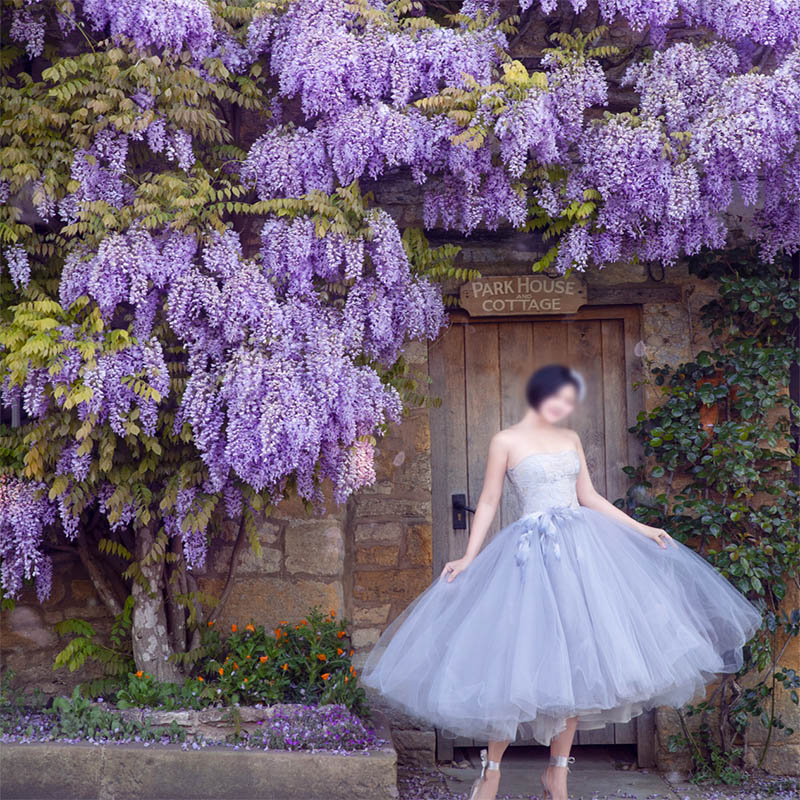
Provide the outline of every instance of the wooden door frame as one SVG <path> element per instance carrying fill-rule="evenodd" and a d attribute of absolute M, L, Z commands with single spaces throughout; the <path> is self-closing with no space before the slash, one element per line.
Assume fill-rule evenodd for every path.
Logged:
<path fill-rule="evenodd" d="M 642 304 L 598 305 L 583 305 L 574 313 L 537 315 L 528 314 L 475 317 L 460 309 L 449 311 L 450 325 L 472 325 L 510 323 L 514 322 L 599 320 L 610 319 L 621 320 L 623 324 L 624 358 L 626 381 L 627 428 L 636 424 L 638 413 L 644 409 L 642 387 L 634 388 L 643 378 L 642 360 L 633 350 L 642 337 Z M 646 768 L 655 766 L 655 711 L 650 710 L 636 717 L 637 762 L 639 767 Z M 447 497 L 447 487 L 440 485 L 447 476 L 440 474 L 432 474 L 432 518 L 434 531 L 451 528 L 451 510 L 447 504 L 435 502 L 437 497 Z M 437 755 L 440 760 L 452 760 L 454 747 L 459 745 L 459 740 L 445 739 L 437 731 Z M 643 445 L 631 435 L 628 439 L 629 463 L 636 463 L 644 458 Z M 447 447 L 447 436 L 442 426 L 431 424 L 431 448 Z M 434 532 L 433 575 L 438 574 L 442 567 L 438 546 L 441 539 Z M 592 731 L 583 731 L 581 744 L 590 743 Z M 435 417 L 437 409 L 431 409 L 431 417 Z"/>

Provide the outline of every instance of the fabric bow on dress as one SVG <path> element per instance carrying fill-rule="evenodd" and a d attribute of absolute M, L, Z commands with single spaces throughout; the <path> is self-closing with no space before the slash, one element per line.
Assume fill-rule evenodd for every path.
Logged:
<path fill-rule="evenodd" d="M 558 539 L 558 525 L 575 515 L 575 510 L 567 506 L 555 506 L 530 513 L 520 518 L 526 527 L 519 537 L 516 556 L 516 563 L 522 567 L 528 560 L 533 537 L 538 535 L 543 556 L 547 560 L 548 545 L 556 559 L 560 559 L 560 547 Z"/>

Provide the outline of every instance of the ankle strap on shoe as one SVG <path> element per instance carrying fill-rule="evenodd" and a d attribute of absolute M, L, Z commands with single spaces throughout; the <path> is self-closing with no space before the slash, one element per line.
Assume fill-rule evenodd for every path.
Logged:
<path fill-rule="evenodd" d="M 552 755 L 550 757 L 549 764 L 555 766 L 566 766 L 569 770 L 569 764 L 574 763 L 575 759 L 575 756 Z"/>
<path fill-rule="evenodd" d="M 496 761 L 488 760 L 488 750 L 483 748 L 480 752 L 481 763 L 482 765 L 481 773 L 481 777 L 483 776 L 486 770 L 500 770 L 500 762 Z"/>

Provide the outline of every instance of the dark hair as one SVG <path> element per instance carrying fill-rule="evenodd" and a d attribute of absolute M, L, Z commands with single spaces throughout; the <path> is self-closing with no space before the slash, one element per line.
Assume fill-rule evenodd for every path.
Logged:
<path fill-rule="evenodd" d="M 575 386 L 576 392 L 580 393 L 580 385 L 567 366 L 555 363 L 543 366 L 535 371 L 528 380 L 526 388 L 526 397 L 529 405 L 536 409 L 544 399 L 555 393 L 566 383 L 570 383 Z"/>

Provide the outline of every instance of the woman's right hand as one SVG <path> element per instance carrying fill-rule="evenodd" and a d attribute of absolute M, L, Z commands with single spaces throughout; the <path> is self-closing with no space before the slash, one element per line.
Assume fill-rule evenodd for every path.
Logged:
<path fill-rule="evenodd" d="M 451 582 L 457 575 L 468 567 L 472 560 L 465 557 L 459 559 L 450 561 L 445 564 L 440 576 L 440 578 L 447 576 L 447 582 Z"/>

